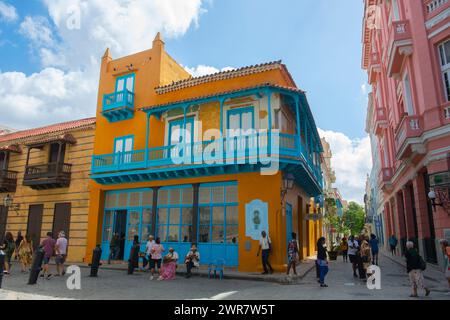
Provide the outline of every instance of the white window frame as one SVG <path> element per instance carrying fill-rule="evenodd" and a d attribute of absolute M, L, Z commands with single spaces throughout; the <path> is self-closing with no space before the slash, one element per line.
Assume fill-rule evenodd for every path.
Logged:
<path fill-rule="evenodd" d="M 442 79 L 444 88 L 444 92 L 445 98 L 447 102 L 450 102 L 450 61 L 447 61 L 447 56 L 445 52 L 445 44 L 450 42 L 450 39 L 445 41 L 438 45 L 439 63 L 439 64 L 441 68 Z M 447 76 L 447 80 L 446 82 L 446 78 Z"/>
<path fill-rule="evenodd" d="M 407 112 L 409 116 L 415 115 L 413 99 L 412 95 L 411 84 L 410 78 L 408 72 L 405 72 L 403 78 L 403 92 L 404 104 Z"/>

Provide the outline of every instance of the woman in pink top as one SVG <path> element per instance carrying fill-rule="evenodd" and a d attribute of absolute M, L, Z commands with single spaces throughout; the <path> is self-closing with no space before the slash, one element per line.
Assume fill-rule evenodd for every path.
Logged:
<path fill-rule="evenodd" d="M 160 272 L 162 258 L 162 254 L 165 250 L 163 246 L 162 246 L 160 242 L 160 238 L 158 237 L 155 242 L 151 250 L 150 271 L 151 273 L 150 280 L 154 279 L 155 266 L 157 266 L 158 270 L 159 274 Z"/>

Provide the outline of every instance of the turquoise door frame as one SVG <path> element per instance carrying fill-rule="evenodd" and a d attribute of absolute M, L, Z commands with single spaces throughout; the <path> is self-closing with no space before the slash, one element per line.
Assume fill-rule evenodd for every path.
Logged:
<path fill-rule="evenodd" d="M 292 205 L 288 203 L 286 203 L 286 215 L 285 213 L 286 219 L 286 250 L 288 247 L 289 242 L 292 240 L 293 225 L 292 220 Z M 286 255 L 287 257 L 287 252 Z"/>
<path fill-rule="evenodd" d="M 110 242 L 115 232 L 117 232 L 116 227 L 118 220 L 118 215 L 122 215 L 126 214 L 127 216 L 125 220 L 125 237 L 127 237 L 128 233 L 128 211 L 123 209 L 119 210 L 113 210 L 107 209 L 109 210 L 105 210 L 104 219 L 102 230 L 102 240 L 101 245 L 102 253 L 101 260 L 108 260 L 110 253 Z M 104 239 L 105 228 L 111 228 L 110 239 Z M 107 215 L 108 213 L 112 215 L 111 225 L 107 225 L 106 222 Z M 127 238 L 126 238 L 124 249 L 125 252 L 123 254 L 124 260 L 128 259 L 125 257 L 127 253 Z M 121 236 L 119 233 L 119 237 Z M 129 256 L 129 251 L 128 254 Z"/>

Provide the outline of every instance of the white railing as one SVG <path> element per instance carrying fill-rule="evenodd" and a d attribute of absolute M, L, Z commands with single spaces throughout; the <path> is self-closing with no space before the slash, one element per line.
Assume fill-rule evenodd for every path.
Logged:
<path fill-rule="evenodd" d="M 444 116 L 446 120 L 449 119 L 450 119 L 450 106 L 445 108 L 444 109 Z"/>
<path fill-rule="evenodd" d="M 435 11 L 448 2 L 448 0 L 435 0 L 433 1 L 432 1 L 426 5 L 427 9 L 427 13 L 429 14 Z"/>
<path fill-rule="evenodd" d="M 418 119 L 410 119 L 409 123 L 410 125 L 411 130 L 420 130 L 419 121 Z"/>

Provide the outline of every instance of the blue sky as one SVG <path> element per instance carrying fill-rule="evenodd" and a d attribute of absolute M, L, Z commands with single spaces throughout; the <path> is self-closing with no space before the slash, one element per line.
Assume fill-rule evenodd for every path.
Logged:
<path fill-rule="evenodd" d="M 81 30 L 67 31 L 64 20 L 70 4 L 79 4 L 81 0 L 0 0 L 0 80 L 9 94 L 0 107 L 9 111 L 0 124 L 20 129 L 49 123 L 94 115 L 98 77 L 98 61 L 107 46 L 111 47 L 114 58 L 150 47 L 156 32 L 162 30 L 166 43 L 166 49 L 179 63 L 201 73 L 199 66 L 221 69 L 227 67 L 238 67 L 276 60 L 283 60 L 300 88 L 306 91 L 317 125 L 330 142 L 339 162 L 334 164 L 339 179 L 344 180 L 355 173 L 362 181 L 370 168 L 370 155 L 365 131 L 366 97 L 365 86 L 367 75 L 361 68 L 361 30 L 363 11 L 363 0 L 336 1 L 332 0 L 131 0 L 111 0 L 110 3 L 116 3 L 118 10 L 103 8 L 104 2 L 97 0 L 86 1 L 81 7 Z M 361 181 L 346 182 L 348 189 L 341 192 L 361 201 Z M 353 197 L 357 189 L 358 197 Z"/>

